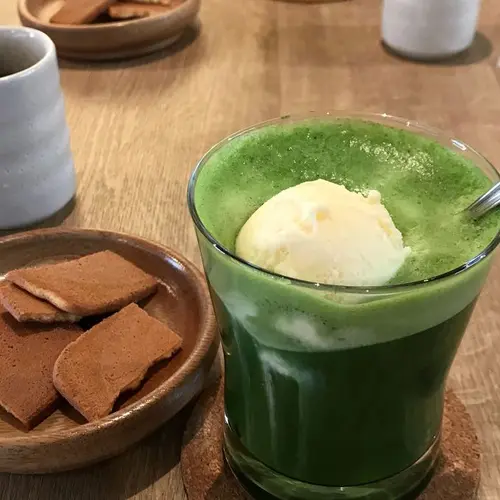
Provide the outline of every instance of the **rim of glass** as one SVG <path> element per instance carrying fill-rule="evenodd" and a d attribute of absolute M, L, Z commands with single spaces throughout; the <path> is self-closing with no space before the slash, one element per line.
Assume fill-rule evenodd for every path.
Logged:
<path fill-rule="evenodd" d="M 303 280 L 272 272 L 249 262 L 239 257 L 227 249 L 211 234 L 202 221 L 195 204 L 195 192 L 196 184 L 199 174 L 213 154 L 235 139 L 246 135 L 254 131 L 286 121 L 297 123 L 313 119 L 322 120 L 357 119 L 363 121 L 385 124 L 390 127 L 391 123 L 416 134 L 420 132 L 426 135 L 430 135 L 447 142 L 463 151 L 469 151 L 484 161 L 492 170 L 497 177 L 496 182 L 500 181 L 500 174 L 489 160 L 467 144 L 439 129 L 422 124 L 416 121 L 410 120 L 384 113 L 350 112 L 339 111 L 322 113 L 313 111 L 308 113 L 289 114 L 257 123 L 233 133 L 212 146 L 199 160 L 189 179 L 187 198 L 189 211 L 196 227 L 202 234 L 217 250 L 236 263 L 255 270 L 276 279 L 283 280 L 289 283 L 325 291 L 362 294 L 395 292 L 442 281 L 462 273 L 483 260 L 492 253 L 500 242 L 500 228 L 492 240 L 480 253 L 461 265 L 449 271 L 421 280 L 391 285 L 371 286 L 367 287 L 320 283 Z"/>

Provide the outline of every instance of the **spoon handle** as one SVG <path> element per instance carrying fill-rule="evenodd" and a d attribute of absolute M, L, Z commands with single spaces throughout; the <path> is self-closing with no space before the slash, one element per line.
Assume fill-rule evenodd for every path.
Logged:
<path fill-rule="evenodd" d="M 470 205 L 467 209 L 470 216 L 476 219 L 480 217 L 490 210 L 496 207 L 500 204 L 500 183 L 496 183 L 492 188 Z"/>

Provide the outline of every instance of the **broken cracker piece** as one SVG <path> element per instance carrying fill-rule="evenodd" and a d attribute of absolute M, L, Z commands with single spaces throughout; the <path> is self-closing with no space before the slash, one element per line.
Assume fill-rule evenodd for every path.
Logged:
<path fill-rule="evenodd" d="M 60 310 L 48 302 L 40 299 L 11 283 L 0 286 L 0 302 L 7 311 L 19 322 L 37 322 L 42 323 L 73 322 L 78 322 L 81 318 L 79 316 Z"/>
<path fill-rule="evenodd" d="M 78 338 L 82 331 L 77 325 L 56 325 L 25 324 L 17 322 L 7 311 L 0 306 L 0 406 L 19 420 L 26 428 L 30 429 L 46 417 L 55 409 L 59 396 L 53 384 L 52 378 L 54 363 L 63 349 L 70 343 Z"/>
<path fill-rule="evenodd" d="M 39 298 L 49 302 L 59 309 L 76 315 L 87 316 L 116 311 L 125 306 L 149 296 L 156 290 L 158 283 L 156 279 L 122 257 L 110 251 L 104 251 L 70 261 L 54 264 L 15 270 L 6 274 L 6 279 Z"/>
<path fill-rule="evenodd" d="M 131 304 L 119 312 L 101 322 L 64 349 L 54 365 L 53 380 L 57 389 L 62 396 L 89 421 L 99 420 L 111 413 L 114 404 L 119 395 L 126 390 L 137 388 L 146 375 L 148 369 L 158 362 L 171 357 L 181 348 L 182 339 L 165 324 L 154 318 L 135 304 Z"/>
<path fill-rule="evenodd" d="M 111 4 L 115 3 L 116 0 L 66 0 L 64 4 L 60 10 L 51 17 L 50 22 L 56 24 L 79 25 L 91 23 L 93 21 L 101 14 L 105 12 Z"/>
<path fill-rule="evenodd" d="M 108 13 L 111 18 L 119 20 L 149 17 L 164 14 L 172 10 L 170 7 L 159 4 L 149 4 L 137 2 L 120 2 L 109 6 Z"/>
<path fill-rule="evenodd" d="M 187 0 L 133 0 L 133 3 L 136 3 L 150 5 L 161 5 L 167 7 L 171 9 L 175 8 L 183 4 Z M 128 0 L 123 0 L 124 3 L 130 3 L 126 1 Z M 117 3 L 122 3 L 122 0 L 121 0 Z"/>

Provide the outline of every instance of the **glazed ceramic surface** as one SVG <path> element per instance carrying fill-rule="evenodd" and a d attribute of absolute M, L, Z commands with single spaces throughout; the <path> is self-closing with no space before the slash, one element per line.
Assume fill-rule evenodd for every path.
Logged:
<path fill-rule="evenodd" d="M 69 202 L 75 194 L 76 181 L 59 75 L 55 46 L 48 36 L 34 29 L 0 26 L 0 230 L 27 226 L 51 216 Z"/>

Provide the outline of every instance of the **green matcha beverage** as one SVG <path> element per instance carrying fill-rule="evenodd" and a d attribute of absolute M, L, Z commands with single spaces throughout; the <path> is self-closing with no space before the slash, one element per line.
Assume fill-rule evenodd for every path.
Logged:
<path fill-rule="evenodd" d="M 202 159 L 192 177 L 188 197 L 223 342 L 225 361 L 225 454 L 230 466 L 256 497 L 300 500 L 347 499 L 396 500 L 418 491 L 430 476 L 438 454 L 446 379 L 490 265 L 491 255 L 499 240 L 500 214 L 496 211 L 475 222 L 462 211 L 499 179 L 494 167 L 463 143 L 409 122 L 383 116 L 281 118 L 247 130 L 219 143 Z"/>

